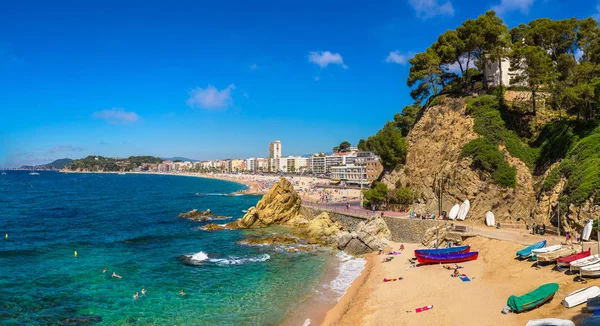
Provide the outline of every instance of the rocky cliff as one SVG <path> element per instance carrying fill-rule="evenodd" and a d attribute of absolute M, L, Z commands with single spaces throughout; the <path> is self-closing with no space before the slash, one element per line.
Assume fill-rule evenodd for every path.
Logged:
<path fill-rule="evenodd" d="M 460 98 L 443 98 L 437 104 L 426 109 L 420 119 L 407 136 L 408 150 L 406 164 L 383 176 L 382 180 L 392 190 L 398 185 L 411 188 L 417 195 L 413 209 L 418 213 L 432 212 L 437 214 L 439 190 L 442 186 L 442 209 L 448 212 L 454 204 L 461 203 L 466 199 L 470 199 L 471 205 L 469 220 L 483 221 L 485 212 L 489 210 L 493 211 L 498 221 L 514 221 L 518 218 L 529 219 L 534 208 L 536 200 L 532 173 L 522 161 L 512 157 L 502 148 L 510 164 L 517 168 L 517 185 L 515 189 L 501 187 L 493 184 L 487 175 L 471 167 L 471 158 L 461 158 L 460 154 L 466 143 L 480 136 L 474 131 L 474 123 L 472 117 L 466 113 L 466 102 Z"/>
<path fill-rule="evenodd" d="M 523 92 L 506 92 L 505 101 L 509 103 L 503 111 L 485 112 L 473 118 L 475 112 L 467 110 L 467 100 L 472 102 L 482 98 L 454 98 L 441 96 L 435 99 L 434 104 L 424 109 L 420 117 L 407 136 L 408 151 L 405 163 L 382 175 L 382 180 L 392 192 L 397 187 L 409 187 L 416 196 L 412 208 L 417 213 L 437 213 L 439 197 L 441 192 L 442 210 L 449 211 L 453 205 L 469 199 L 472 207 L 466 221 L 483 224 L 485 211 L 492 211 L 496 217 L 496 222 L 526 225 L 539 224 L 558 225 L 557 212 L 560 206 L 561 227 L 564 231 L 581 230 L 587 220 L 600 214 L 600 207 L 594 203 L 599 199 L 600 170 L 594 160 L 598 161 L 598 136 L 600 129 L 597 125 L 574 122 L 568 119 L 557 119 L 555 111 L 541 107 L 536 115 L 524 113 L 517 104 L 523 100 L 516 96 Z M 472 158 L 460 155 L 465 145 L 485 134 L 506 137 L 499 141 L 498 150 L 510 166 L 516 169 L 516 184 L 514 188 L 497 185 L 490 173 L 474 167 Z M 577 192 L 585 194 L 583 199 L 574 204 L 572 198 Z M 512 142 L 512 152 L 508 151 L 506 144 L 509 137 Z M 530 160 L 528 164 L 511 153 L 515 153 Z M 499 129 L 490 131 L 481 130 L 482 126 Z M 575 173 L 573 166 L 584 166 Z M 501 121 L 492 121 L 494 113 Z M 478 130 L 475 119 L 480 119 Z"/>
<path fill-rule="evenodd" d="M 295 191 L 292 184 L 285 178 L 281 178 L 258 203 L 255 207 L 251 207 L 243 217 L 233 222 L 228 223 L 225 228 L 241 229 L 248 228 L 260 228 L 272 225 L 282 225 L 294 228 L 294 235 L 307 239 L 308 243 L 332 246 L 352 254 L 361 254 L 376 250 L 380 247 L 385 247 L 390 239 L 390 232 L 384 220 L 380 218 L 369 219 L 358 223 L 354 230 L 347 230 L 337 222 L 333 221 L 325 211 L 315 216 L 301 215 L 301 199 Z M 208 224 L 202 228 L 210 231 L 224 229 L 216 224 Z"/>

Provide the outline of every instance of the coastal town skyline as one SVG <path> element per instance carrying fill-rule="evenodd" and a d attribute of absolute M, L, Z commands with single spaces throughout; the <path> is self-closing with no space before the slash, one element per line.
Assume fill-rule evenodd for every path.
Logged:
<path fill-rule="evenodd" d="M 180 3 L 180 7 L 165 9 L 166 4 L 124 5 L 115 2 L 96 5 L 67 3 L 7 4 L 0 15 L 0 78 L 4 92 L 0 99 L 3 115 L 0 126 L 0 167 L 39 164 L 63 157 L 151 155 L 165 157 L 182 156 L 201 160 L 228 157 L 249 157 L 262 155 L 264 143 L 276 138 L 285 142 L 291 154 L 304 155 L 323 150 L 323 144 L 334 144 L 347 139 L 352 143 L 375 133 L 390 116 L 412 102 L 405 81 L 408 71 L 408 60 L 417 52 L 421 51 L 445 30 L 454 28 L 466 18 L 474 18 L 486 9 L 495 9 L 510 27 L 539 17 L 562 18 L 598 15 L 597 2 L 587 1 L 571 6 L 556 0 L 540 1 L 488 1 L 473 3 L 466 1 L 411 1 L 354 5 L 330 2 L 319 10 L 312 10 L 317 3 L 288 4 L 240 3 L 233 5 Z"/>

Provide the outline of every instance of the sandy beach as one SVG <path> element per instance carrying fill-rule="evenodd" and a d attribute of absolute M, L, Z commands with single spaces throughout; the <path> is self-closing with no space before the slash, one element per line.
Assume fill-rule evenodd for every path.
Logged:
<path fill-rule="evenodd" d="M 389 262 L 383 263 L 384 256 L 375 254 L 367 255 L 368 263 L 361 276 L 354 282 L 346 295 L 326 316 L 323 325 L 521 325 L 525 325 L 529 320 L 545 318 L 559 318 L 573 320 L 577 325 L 590 314 L 581 313 L 581 306 L 568 309 L 562 306 L 561 302 L 566 295 L 581 288 L 600 284 L 600 280 L 589 279 L 586 284 L 574 281 L 576 276 L 553 270 L 554 264 L 537 268 L 533 262 L 514 260 L 515 252 L 523 248 L 521 244 L 479 237 L 466 239 L 465 244 L 471 245 L 473 251 L 479 251 L 479 260 L 461 263 L 464 268 L 459 270 L 471 278 L 471 282 L 463 282 L 459 279 L 451 277 L 452 272 L 439 265 L 430 265 L 411 268 L 408 259 L 413 258 L 413 250 L 422 246 L 418 244 L 405 244 L 406 250 Z M 501 311 L 510 295 L 521 295 L 533 290 L 539 286 L 553 281 L 560 285 L 559 290 L 552 301 L 537 309 L 519 314 L 503 315 Z M 415 308 L 433 304 L 434 309 L 415 314 Z M 383 282 L 383 278 L 397 278 L 403 276 L 403 280 L 392 282 Z M 401 244 L 392 242 L 389 246 L 396 251 Z"/>

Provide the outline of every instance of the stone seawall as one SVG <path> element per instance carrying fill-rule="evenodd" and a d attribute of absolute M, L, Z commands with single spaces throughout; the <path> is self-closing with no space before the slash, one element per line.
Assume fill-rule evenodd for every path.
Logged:
<path fill-rule="evenodd" d="M 391 233 L 391 240 L 398 242 L 421 243 L 427 230 L 432 227 L 438 226 L 444 223 L 444 221 L 401 218 L 384 216 L 383 219 Z M 326 210 L 310 207 L 302 206 L 301 210 L 301 214 L 309 219 L 312 219 L 325 210 L 332 220 L 339 223 L 345 230 L 352 231 L 356 230 L 359 223 L 368 220 L 367 218 L 349 213 L 344 213 Z"/>
<path fill-rule="evenodd" d="M 346 230 L 352 231 L 357 229 L 357 225 L 361 222 L 366 222 L 367 218 L 349 213 L 347 214 L 343 214 L 335 211 L 325 210 L 310 207 L 302 206 L 300 214 L 310 219 L 314 218 L 322 212 L 326 211 L 332 221 L 337 222 Z"/>
<path fill-rule="evenodd" d="M 444 223 L 444 221 L 400 218 L 399 218 L 383 216 L 392 236 L 392 241 L 414 243 L 421 243 L 427 230 L 432 227 L 438 226 Z"/>

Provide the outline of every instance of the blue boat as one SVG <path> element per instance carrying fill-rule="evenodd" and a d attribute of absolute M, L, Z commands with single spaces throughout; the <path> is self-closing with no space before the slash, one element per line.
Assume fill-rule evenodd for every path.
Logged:
<path fill-rule="evenodd" d="M 478 257 L 478 252 L 465 252 L 461 253 L 454 253 L 434 255 L 426 255 L 422 254 L 417 257 L 418 263 L 423 264 L 451 263 L 457 263 L 467 261 L 476 260 Z"/>
<path fill-rule="evenodd" d="M 446 248 L 432 249 L 418 249 L 414 251 L 415 257 L 418 257 L 417 258 L 422 255 L 443 255 L 447 254 L 460 253 L 469 252 L 470 250 L 470 246 L 459 246 L 457 247 Z"/>
<path fill-rule="evenodd" d="M 521 258 L 525 258 L 529 257 L 532 253 L 533 250 L 542 248 L 546 246 L 546 240 L 544 240 L 537 243 L 531 245 L 519 251 L 517 251 L 516 255 Z"/>

